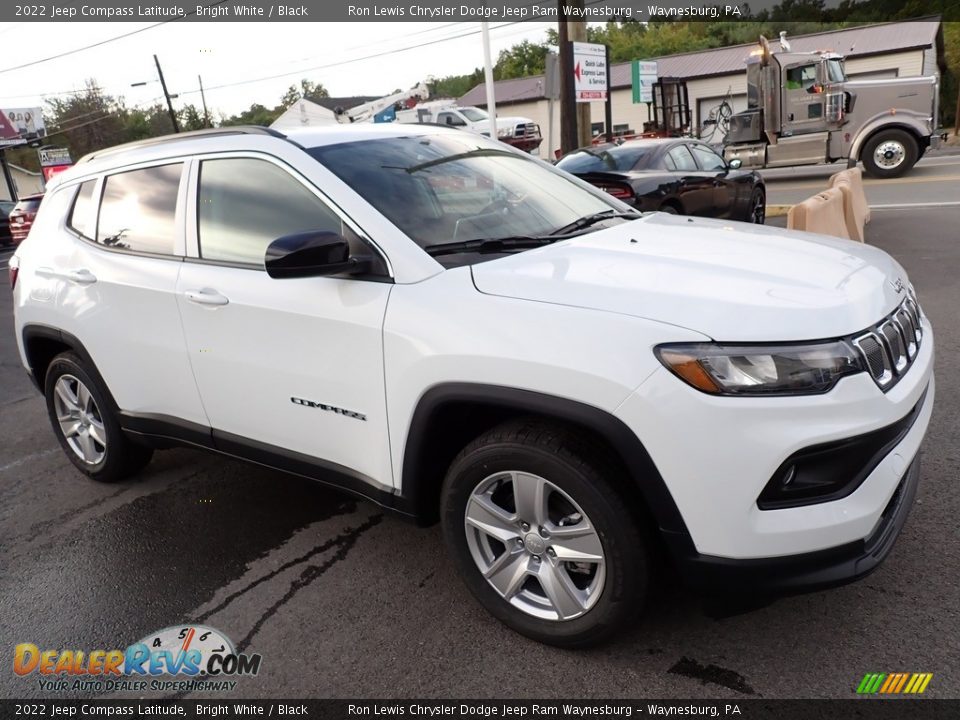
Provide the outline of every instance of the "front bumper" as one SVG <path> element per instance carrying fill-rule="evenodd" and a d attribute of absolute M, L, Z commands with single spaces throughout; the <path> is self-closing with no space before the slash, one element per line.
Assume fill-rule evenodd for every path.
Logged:
<path fill-rule="evenodd" d="M 833 587 L 858 580 L 875 570 L 890 552 L 906 520 L 915 498 L 920 476 L 920 460 L 916 457 L 908 468 L 883 512 L 876 528 L 869 537 L 842 546 L 815 552 L 785 557 L 734 560 L 695 553 L 680 557 L 677 566 L 682 578 L 690 587 L 706 591 L 722 589 L 740 594 L 789 594 Z"/>

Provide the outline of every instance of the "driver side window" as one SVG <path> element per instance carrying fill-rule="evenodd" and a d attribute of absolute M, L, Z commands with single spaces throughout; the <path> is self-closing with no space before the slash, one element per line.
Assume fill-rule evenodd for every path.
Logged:
<path fill-rule="evenodd" d="M 311 230 L 334 232 L 351 240 L 351 246 L 361 242 L 329 207 L 286 171 L 271 162 L 253 158 L 229 158 L 202 161 L 200 166 L 197 215 L 200 257 L 211 260 L 263 266 L 266 248 L 274 240 L 282 236 Z"/>

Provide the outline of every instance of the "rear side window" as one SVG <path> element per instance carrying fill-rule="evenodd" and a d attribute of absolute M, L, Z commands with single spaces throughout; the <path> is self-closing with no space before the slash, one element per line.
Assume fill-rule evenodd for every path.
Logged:
<path fill-rule="evenodd" d="M 263 266 L 266 248 L 273 240 L 286 235 L 314 230 L 347 234 L 340 218 L 315 195 L 286 171 L 270 162 L 252 158 L 230 158 L 203 161 L 200 168 L 198 207 L 198 228 L 200 256 L 206 259 Z"/>
<path fill-rule="evenodd" d="M 175 216 L 182 164 L 178 163 L 115 174 L 106 178 L 101 202 L 97 229 L 96 242 L 107 247 L 147 253 L 170 255 L 175 251 Z"/>
<path fill-rule="evenodd" d="M 92 240 L 95 235 L 96 223 L 94 215 L 94 200 L 93 196 L 96 180 L 89 180 L 81 184 L 68 219 L 68 226 L 84 237 Z"/>

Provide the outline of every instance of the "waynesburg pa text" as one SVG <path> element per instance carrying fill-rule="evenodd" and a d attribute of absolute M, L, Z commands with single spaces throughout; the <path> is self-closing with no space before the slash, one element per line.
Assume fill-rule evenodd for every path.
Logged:
<path fill-rule="evenodd" d="M 510 19 L 514 20 L 539 19 L 556 19 L 561 17 L 561 10 L 555 5 L 535 5 L 518 7 L 504 5 L 499 7 L 449 6 L 396 5 L 370 6 L 348 5 L 347 11 L 350 17 L 404 18 L 417 18 L 430 19 L 447 18 Z M 653 18 L 702 18 L 739 17 L 743 13 L 738 5 L 703 7 L 694 5 L 683 7 L 665 7 L 650 4 L 646 9 L 646 16 Z M 613 18 L 639 19 L 644 16 L 644 8 L 628 6 L 623 7 L 601 6 L 576 7 L 563 5 L 562 16 L 570 19 L 580 19 L 601 21 Z"/>

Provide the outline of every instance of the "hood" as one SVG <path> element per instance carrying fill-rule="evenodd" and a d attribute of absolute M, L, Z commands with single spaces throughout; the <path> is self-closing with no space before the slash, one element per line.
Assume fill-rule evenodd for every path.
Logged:
<path fill-rule="evenodd" d="M 909 283 L 902 267 L 882 250 L 858 243 L 768 227 L 656 213 L 560 243 L 475 265 L 472 269 L 475 285 L 482 293 L 626 314 L 672 324 L 702 333 L 718 341 L 751 341 L 764 342 L 825 339 L 854 333 L 876 323 L 905 297 L 894 285 L 898 277 L 906 287 Z"/>
<path fill-rule="evenodd" d="M 502 117 L 498 115 L 497 120 L 497 125 L 498 129 L 508 128 L 512 128 L 519 124 L 524 124 L 533 123 L 534 121 L 528 118 L 511 116 Z"/>

